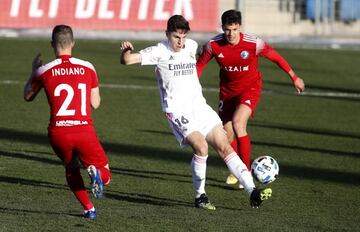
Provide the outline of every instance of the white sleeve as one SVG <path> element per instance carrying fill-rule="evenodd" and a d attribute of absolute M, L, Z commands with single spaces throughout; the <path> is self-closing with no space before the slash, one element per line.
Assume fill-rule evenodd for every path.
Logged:
<path fill-rule="evenodd" d="M 158 64 L 159 60 L 160 56 L 161 58 L 160 49 L 156 46 L 152 46 L 144 49 L 139 52 L 141 55 L 141 65 L 154 65 Z"/>

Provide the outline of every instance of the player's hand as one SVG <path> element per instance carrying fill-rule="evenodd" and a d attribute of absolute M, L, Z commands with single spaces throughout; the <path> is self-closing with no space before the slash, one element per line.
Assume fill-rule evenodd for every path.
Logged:
<path fill-rule="evenodd" d="M 42 64 L 42 60 L 40 59 L 41 55 L 41 53 L 38 53 L 34 58 L 32 62 L 32 71 L 35 72 L 37 68 L 39 68 Z"/>
<path fill-rule="evenodd" d="M 305 86 L 304 82 L 301 78 L 297 77 L 297 78 L 293 83 L 295 88 L 298 94 L 299 93 L 300 93 L 304 91 L 305 90 Z"/>
<path fill-rule="evenodd" d="M 130 50 L 134 50 L 134 48 L 131 42 L 127 41 L 123 41 L 120 46 L 121 50 L 125 51 Z"/>

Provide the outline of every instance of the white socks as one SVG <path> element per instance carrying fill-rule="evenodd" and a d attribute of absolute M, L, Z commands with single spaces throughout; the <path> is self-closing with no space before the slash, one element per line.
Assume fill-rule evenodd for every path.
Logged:
<path fill-rule="evenodd" d="M 90 211 L 95 211 L 95 208 L 93 206 L 92 208 L 88 210 L 84 210 L 84 214 L 85 214 Z"/>
<path fill-rule="evenodd" d="M 194 154 L 191 162 L 192 176 L 193 180 L 193 184 L 195 192 L 195 198 L 201 197 L 199 196 L 204 193 L 205 193 L 205 189 L 206 171 L 206 163 L 208 156 L 199 156 L 195 154 Z"/>
<path fill-rule="evenodd" d="M 244 187 L 245 191 L 250 195 L 254 189 L 255 185 L 251 174 L 248 170 L 246 166 L 235 152 L 234 152 L 226 156 L 224 160 L 230 171 L 239 181 Z"/>

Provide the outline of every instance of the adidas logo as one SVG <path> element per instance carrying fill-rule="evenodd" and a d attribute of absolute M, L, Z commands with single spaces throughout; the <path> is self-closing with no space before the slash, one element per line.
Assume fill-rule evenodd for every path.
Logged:
<path fill-rule="evenodd" d="M 218 56 L 220 58 L 224 58 L 224 56 L 221 52 Z"/>
<path fill-rule="evenodd" d="M 251 105 L 251 101 L 250 100 L 246 100 L 245 103 L 248 103 L 246 104 Z"/>
<path fill-rule="evenodd" d="M 174 57 L 172 56 L 170 56 L 169 60 L 174 60 Z"/>

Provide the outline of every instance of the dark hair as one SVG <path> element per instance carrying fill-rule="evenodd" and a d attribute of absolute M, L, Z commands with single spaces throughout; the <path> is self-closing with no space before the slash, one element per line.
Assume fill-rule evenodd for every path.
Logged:
<path fill-rule="evenodd" d="M 55 26 L 52 32 L 52 45 L 59 49 L 65 49 L 69 47 L 74 40 L 73 36 L 73 32 L 70 26 L 64 25 L 59 25 Z"/>
<path fill-rule="evenodd" d="M 228 10 L 223 13 L 221 17 L 222 25 L 237 24 L 241 25 L 242 17 L 241 18 L 241 13 L 240 11 L 232 10 Z"/>
<path fill-rule="evenodd" d="M 190 31 L 189 23 L 183 16 L 179 15 L 174 15 L 170 17 L 167 23 L 167 28 L 166 32 L 168 33 L 170 32 L 174 32 L 178 30 L 178 29 L 183 30 L 186 34 L 189 30 Z"/>

